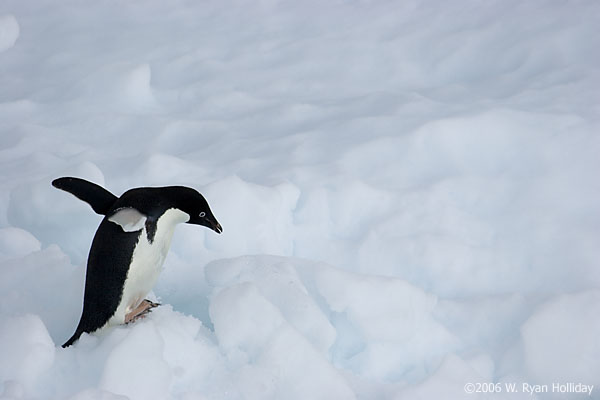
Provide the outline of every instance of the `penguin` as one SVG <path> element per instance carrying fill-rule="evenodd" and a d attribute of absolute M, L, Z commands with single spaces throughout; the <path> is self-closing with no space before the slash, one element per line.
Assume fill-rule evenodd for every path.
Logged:
<path fill-rule="evenodd" d="M 83 306 L 81 317 L 73 336 L 61 346 L 65 348 L 76 342 L 83 333 L 93 333 L 105 327 L 126 324 L 144 316 L 159 304 L 144 299 L 156 282 L 167 254 L 175 227 L 179 222 L 205 226 L 219 234 L 223 231 L 204 197 L 192 188 L 180 186 L 132 188 L 118 197 L 100 186 L 80 178 L 64 177 L 53 180 L 52 185 L 73 195 L 90 205 L 95 212 L 104 216 L 94 236 L 87 262 Z"/>

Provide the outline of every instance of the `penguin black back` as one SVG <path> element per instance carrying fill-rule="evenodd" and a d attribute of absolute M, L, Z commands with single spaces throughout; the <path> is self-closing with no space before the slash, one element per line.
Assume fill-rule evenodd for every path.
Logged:
<path fill-rule="evenodd" d="M 80 320 L 74 334 L 62 347 L 66 348 L 75 342 L 84 333 L 90 333 L 106 324 L 116 310 L 121 299 L 123 284 L 127 276 L 128 268 L 132 258 L 132 252 L 122 250 L 134 248 L 139 239 L 139 232 L 123 232 L 120 226 L 109 221 L 106 217 L 101 223 L 94 237 L 88 258 L 85 283 L 84 298 L 84 304 Z"/>

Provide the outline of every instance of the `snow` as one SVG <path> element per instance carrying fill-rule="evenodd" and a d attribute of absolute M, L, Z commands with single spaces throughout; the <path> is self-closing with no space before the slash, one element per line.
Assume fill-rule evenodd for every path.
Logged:
<path fill-rule="evenodd" d="M 551 385 L 577 383 L 595 386 L 590 399 L 600 394 L 600 270 L 599 155 L 600 3 L 588 1 L 520 1 L 444 3 L 426 0 L 399 2 L 183 1 L 109 2 L 4 0 L 0 5 L 0 365 L 0 399 L 431 399 L 579 399 L 587 396 L 575 393 L 465 393 L 466 383 Z M 118 195 L 132 187 L 184 184 L 204 194 L 225 232 L 220 235 L 198 226 L 177 226 L 163 272 L 150 297 L 163 303 L 144 320 L 83 337 L 69 349 L 59 347 L 73 333 L 81 311 L 86 257 L 100 218 L 84 203 L 50 185 L 59 176 L 77 176 L 97 183 Z"/>
<path fill-rule="evenodd" d="M 31 384 L 44 372 L 51 367 L 54 362 L 56 349 L 42 321 L 38 316 L 28 314 L 6 319 L 0 329 L 0 337 L 2 360 L 0 367 L 0 373 L 4 380 L 13 380 L 27 384 Z"/>
<path fill-rule="evenodd" d="M 538 381 L 555 381 L 559 380 L 597 382 L 600 375 L 600 369 L 597 361 L 600 357 L 599 347 L 595 344 L 600 332 L 600 323 L 595 315 L 600 305 L 600 291 L 595 290 L 573 294 L 567 294 L 559 296 L 545 304 L 531 316 L 521 328 L 525 359 L 525 366 Z"/>
<path fill-rule="evenodd" d="M 25 230 L 13 227 L 6 227 L 1 229 L 0 230 L 0 257 L 5 258 L 19 258 L 34 252 L 41 250 L 41 243 L 32 234 Z"/>
<path fill-rule="evenodd" d="M 0 15 L 0 53 L 5 51 L 9 49 L 15 45 L 15 43 L 19 37 L 20 31 L 19 25 L 14 15 L 8 14 L 6 15 Z"/>

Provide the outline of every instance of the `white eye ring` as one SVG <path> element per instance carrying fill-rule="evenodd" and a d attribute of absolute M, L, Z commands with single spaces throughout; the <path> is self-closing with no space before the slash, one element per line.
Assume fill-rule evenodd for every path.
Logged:
<path fill-rule="evenodd" d="M 202 218 L 203 217 L 205 217 L 206 213 L 204 212 L 200 212 L 199 216 Z"/>

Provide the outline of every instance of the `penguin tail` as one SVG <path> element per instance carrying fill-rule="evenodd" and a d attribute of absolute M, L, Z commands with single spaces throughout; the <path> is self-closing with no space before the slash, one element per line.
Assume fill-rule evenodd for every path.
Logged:
<path fill-rule="evenodd" d="M 77 329 L 76 331 L 70 339 L 62 345 L 62 348 L 66 348 L 70 346 L 77 341 L 83 332 L 82 330 Z"/>

